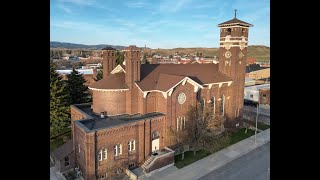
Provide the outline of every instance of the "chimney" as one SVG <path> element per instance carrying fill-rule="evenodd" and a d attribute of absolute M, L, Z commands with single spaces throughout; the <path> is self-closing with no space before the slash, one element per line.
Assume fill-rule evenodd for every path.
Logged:
<path fill-rule="evenodd" d="M 106 78 L 115 67 L 116 65 L 116 49 L 115 49 L 111 47 L 106 47 L 102 49 L 103 67 L 103 79 Z"/>
<path fill-rule="evenodd" d="M 141 49 L 139 48 L 134 45 L 130 45 L 130 46 L 126 48 L 123 50 L 125 53 L 125 63 L 126 61 L 125 69 L 126 73 L 125 76 L 125 80 L 126 84 L 129 88 L 133 88 L 134 83 L 140 81 L 140 67 L 141 63 L 140 58 Z"/>

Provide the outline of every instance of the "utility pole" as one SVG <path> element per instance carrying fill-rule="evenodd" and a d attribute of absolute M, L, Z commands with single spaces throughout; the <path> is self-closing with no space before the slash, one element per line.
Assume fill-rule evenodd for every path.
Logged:
<path fill-rule="evenodd" d="M 257 127 L 257 123 L 259 110 L 259 102 L 257 105 L 257 109 L 256 122 L 255 135 L 255 143 L 256 145 L 256 141 Z"/>

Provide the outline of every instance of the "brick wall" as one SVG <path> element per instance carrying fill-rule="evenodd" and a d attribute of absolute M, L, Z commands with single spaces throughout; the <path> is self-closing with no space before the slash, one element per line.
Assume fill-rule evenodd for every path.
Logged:
<path fill-rule="evenodd" d="M 260 89 L 259 92 L 259 100 L 260 104 L 266 104 L 270 105 L 270 89 Z M 265 94 L 265 98 L 264 96 Z"/>
<path fill-rule="evenodd" d="M 92 91 L 93 95 L 93 112 L 101 114 L 99 113 L 106 111 L 107 113 L 107 115 L 111 115 L 122 114 L 126 113 L 125 105 L 126 103 L 126 93 L 125 91 L 121 92 L 116 92 L 100 91 L 94 90 Z"/>
<path fill-rule="evenodd" d="M 133 163 L 137 166 L 142 165 L 149 156 L 151 152 L 151 133 L 155 131 L 159 131 L 161 136 L 164 130 L 163 121 L 165 121 L 165 116 L 144 120 L 111 128 L 100 130 L 95 133 L 93 131 L 86 133 L 75 123 L 73 132 L 74 138 L 74 147 L 75 151 L 76 167 L 79 166 L 80 170 L 84 173 L 85 179 L 93 179 L 101 175 L 109 174 L 107 175 L 114 175 L 114 170 L 120 168 L 124 171 L 129 165 Z M 107 150 L 107 160 L 98 161 L 98 154 L 100 150 L 104 151 L 105 147 Z M 114 156 L 114 145 L 118 145 L 122 144 L 122 154 L 118 156 Z M 128 148 L 128 142 L 135 140 L 135 150 L 129 151 Z M 160 148 L 164 148 L 163 138 L 160 137 Z M 80 154 L 78 148 L 78 144 L 80 144 Z"/>
<path fill-rule="evenodd" d="M 86 137 L 86 133 L 84 132 L 82 128 L 81 128 L 76 124 L 74 124 L 73 131 L 73 138 L 74 146 L 73 144 L 74 149 L 75 159 L 75 167 L 79 167 L 80 170 L 85 174 L 87 173 L 86 164 L 86 152 L 85 154 L 86 148 L 85 141 Z M 80 153 L 79 150 L 79 144 L 80 146 Z"/>

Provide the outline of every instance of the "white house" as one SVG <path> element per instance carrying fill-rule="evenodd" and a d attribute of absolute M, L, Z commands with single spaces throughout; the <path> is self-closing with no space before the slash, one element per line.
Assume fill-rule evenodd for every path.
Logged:
<path fill-rule="evenodd" d="M 259 102 L 260 95 L 259 92 L 260 89 L 270 89 L 270 84 L 263 84 L 261 85 L 249 86 L 244 88 L 244 99 L 245 101 L 249 101 L 257 103 Z"/>

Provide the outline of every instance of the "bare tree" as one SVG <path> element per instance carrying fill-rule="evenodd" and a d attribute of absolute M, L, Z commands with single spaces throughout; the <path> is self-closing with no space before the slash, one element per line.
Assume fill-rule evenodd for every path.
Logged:
<path fill-rule="evenodd" d="M 208 145 L 208 139 L 212 139 L 214 135 L 221 131 L 221 124 L 223 124 L 223 117 L 218 116 L 214 116 L 218 113 L 215 113 L 211 107 L 207 107 L 205 108 L 199 103 L 194 106 L 190 106 L 189 109 L 187 113 L 188 120 L 187 127 L 187 136 L 186 140 L 187 140 L 189 145 L 192 146 L 193 151 L 194 155 L 195 155 L 198 150 L 206 148 Z"/>

